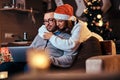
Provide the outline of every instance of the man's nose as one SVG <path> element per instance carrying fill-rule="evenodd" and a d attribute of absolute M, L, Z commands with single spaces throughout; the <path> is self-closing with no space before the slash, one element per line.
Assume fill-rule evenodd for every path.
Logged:
<path fill-rule="evenodd" d="M 49 26 L 49 23 L 46 23 L 45 26 Z"/>

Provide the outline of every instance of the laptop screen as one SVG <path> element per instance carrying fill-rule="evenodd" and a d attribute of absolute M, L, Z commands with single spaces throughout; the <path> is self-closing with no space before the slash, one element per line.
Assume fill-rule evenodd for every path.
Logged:
<path fill-rule="evenodd" d="M 30 46 L 20 46 L 18 47 L 9 47 L 10 52 L 13 58 L 14 62 L 26 62 L 26 52 L 29 47 Z"/>

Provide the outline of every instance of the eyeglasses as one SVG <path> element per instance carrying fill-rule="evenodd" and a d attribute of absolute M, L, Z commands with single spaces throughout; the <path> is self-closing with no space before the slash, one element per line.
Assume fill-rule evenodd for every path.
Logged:
<path fill-rule="evenodd" d="M 48 20 L 44 19 L 44 24 L 48 24 L 49 22 L 49 24 L 54 23 L 52 22 L 56 20 L 53 18 L 49 18 Z"/>

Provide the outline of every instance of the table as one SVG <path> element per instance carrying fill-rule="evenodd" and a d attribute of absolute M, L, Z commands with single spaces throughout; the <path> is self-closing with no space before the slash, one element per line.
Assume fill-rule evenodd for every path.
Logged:
<path fill-rule="evenodd" d="M 7 47 L 10 46 L 8 47 L 17 46 L 28 46 L 33 42 L 31 41 L 23 41 L 19 42 L 15 42 L 5 43 L 1 43 L 1 47 Z"/>
<path fill-rule="evenodd" d="M 78 72 L 74 71 L 66 71 L 56 72 L 58 71 L 52 72 L 47 71 L 49 72 L 38 72 L 34 74 L 35 73 L 29 73 L 31 72 L 27 73 L 23 73 L 18 75 L 16 75 L 10 78 L 10 80 L 120 80 L 120 78 L 119 73 L 106 73 L 92 74 L 83 73 L 78 70 L 76 71 Z"/>

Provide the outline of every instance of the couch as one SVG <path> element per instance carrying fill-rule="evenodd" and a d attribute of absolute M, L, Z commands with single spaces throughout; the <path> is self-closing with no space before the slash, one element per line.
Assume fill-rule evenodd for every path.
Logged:
<path fill-rule="evenodd" d="M 79 62 L 81 66 L 82 61 L 85 66 L 85 62 L 87 58 L 88 59 L 90 57 L 102 55 L 116 55 L 116 48 L 115 43 L 111 40 L 105 40 L 100 42 L 94 37 L 90 37 L 89 39 L 82 43 L 80 45 L 78 49 L 78 53 L 79 52 L 76 58 L 75 62 L 74 62 L 72 67 L 78 68 L 77 67 L 79 68 L 79 64 L 78 66 Z M 11 53 L 15 62 L 25 62 L 26 60 L 26 51 L 28 48 L 28 46 L 19 46 L 17 47 L 9 47 Z"/>
<path fill-rule="evenodd" d="M 109 59 L 106 57 L 111 55 L 112 56 L 114 56 L 112 55 L 117 56 L 119 55 L 116 55 L 116 48 L 115 43 L 111 40 L 107 40 L 100 42 L 94 37 L 90 37 L 89 39 L 82 43 L 81 44 L 78 49 L 79 51 L 79 52 L 74 62 L 73 61 L 73 65 L 68 69 L 68 68 L 66 69 L 65 67 L 65 69 L 53 66 L 51 69 L 52 70 L 73 70 L 71 71 L 76 70 L 81 70 L 81 72 L 93 73 L 91 72 L 96 70 L 93 70 L 97 68 L 98 70 L 95 71 L 98 72 L 98 73 L 103 71 L 106 70 L 106 67 L 102 67 L 107 65 L 109 64 Z M 26 60 L 26 49 L 29 47 L 27 46 L 22 46 L 18 47 L 9 47 L 10 50 L 12 55 L 15 62 L 20 63 L 20 64 L 25 62 Z M 95 63 L 94 63 L 93 57 L 95 57 L 94 59 L 97 60 L 98 60 L 96 65 Z M 100 57 L 96 57 L 98 56 L 104 56 L 104 58 Z M 114 57 L 110 57 L 110 60 L 114 59 L 112 58 Z M 99 59 L 101 59 L 100 63 L 99 60 Z M 105 63 L 104 60 L 107 60 Z M 115 60 L 116 62 L 119 60 Z M 107 66 L 107 67 L 108 68 L 110 66 Z M 90 64 L 95 64 L 93 65 Z M 112 66 L 112 63 L 111 64 Z M 92 68 L 93 67 L 95 68 Z"/>
<path fill-rule="evenodd" d="M 116 55 L 116 48 L 115 43 L 111 40 L 106 40 L 99 42 L 96 38 L 92 37 L 90 38 L 83 43 L 82 43 L 78 49 L 79 50 L 79 54 L 78 54 L 76 59 L 72 67 L 70 68 L 75 69 L 81 69 L 86 70 L 86 66 L 88 66 L 89 67 L 86 62 L 86 61 L 89 57 L 90 60 L 90 57 L 99 56 L 112 55 Z"/>
<path fill-rule="evenodd" d="M 79 52 L 77 56 L 79 56 L 76 58 L 80 60 L 77 61 L 81 60 L 85 60 L 90 57 L 100 55 L 116 55 L 116 48 L 115 43 L 111 40 L 107 40 L 99 42 L 96 38 L 92 37 L 90 38 L 86 41 L 84 43 L 80 44 L 80 47 L 78 49 Z M 16 47 L 9 47 L 11 53 L 13 57 L 15 62 L 25 62 L 26 60 L 26 52 L 28 48 L 28 46 L 16 46 L 18 47 L 14 46 Z"/>
<path fill-rule="evenodd" d="M 102 73 L 105 72 L 112 73 L 116 72 L 119 73 L 120 71 L 120 61 L 119 63 L 120 59 L 120 54 L 117 54 L 116 51 L 116 47 L 115 43 L 111 40 L 107 40 L 100 42 L 100 43 L 102 51 L 102 55 L 94 56 L 90 57 L 85 60 L 85 67 L 86 73 L 96 73 L 94 74 L 98 73 Z"/>
<path fill-rule="evenodd" d="M 120 55 L 116 54 L 116 48 L 115 43 L 111 40 L 107 40 L 100 42 L 96 40 L 96 39 L 92 37 L 83 43 L 81 45 L 78 49 L 79 50 L 79 54 L 77 56 L 75 61 L 72 66 L 68 69 L 54 68 L 54 71 L 51 72 L 51 70 L 47 72 L 44 73 L 40 72 L 35 72 L 37 73 L 33 75 L 33 73 L 27 73 L 23 74 L 23 73 L 17 75 L 10 78 L 8 79 L 11 80 L 19 80 L 17 79 L 24 80 L 35 80 L 33 79 L 40 80 L 38 79 L 45 80 L 77 80 L 120 80 L 120 75 L 119 77 L 120 71 Z M 89 46 L 93 45 L 92 46 L 92 47 Z M 41 75 L 43 76 L 40 76 Z"/>
<path fill-rule="evenodd" d="M 118 54 L 116 55 L 106 55 L 102 56 L 104 55 L 100 56 L 95 56 L 91 57 L 86 60 L 86 73 L 92 73 L 93 74 L 106 72 L 111 73 L 119 73 L 120 71 L 120 55 Z"/>

